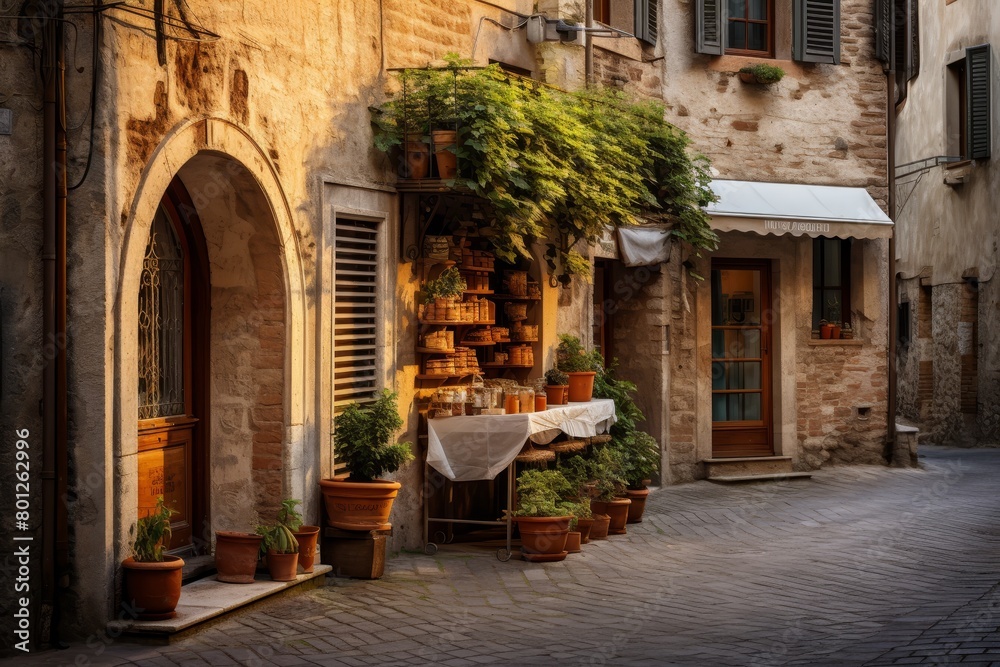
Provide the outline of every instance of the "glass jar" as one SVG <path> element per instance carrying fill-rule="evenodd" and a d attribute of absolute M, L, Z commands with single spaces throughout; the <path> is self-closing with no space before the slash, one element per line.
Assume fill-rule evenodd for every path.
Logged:
<path fill-rule="evenodd" d="M 516 414 L 520 412 L 520 394 L 516 388 L 509 391 L 505 391 L 503 395 L 504 397 L 504 408 L 506 414 Z"/>
<path fill-rule="evenodd" d="M 519 399 L 519 407 L 521 413 L 529 413 L 534 412 L 535 400 L 535 392 L 531 387 L 523 386 L 517 388 Z"/>

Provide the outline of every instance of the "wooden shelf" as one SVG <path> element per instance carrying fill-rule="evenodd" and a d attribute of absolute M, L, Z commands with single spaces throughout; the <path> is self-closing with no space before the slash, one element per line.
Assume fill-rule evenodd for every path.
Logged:
<path fill-rule="evenodd" d="M 443 355 L 455 354 L 455 349 L 426 348 L 428 347 L 417 347 L 416 350 L 418 353 L 425 354 L 445 354 Z"/>
<path fill-rule="evenodd" d="M 424 325 L 445 326 L 478 326 L 491 325 L 495 324 L 495 321 L 450 321 L 446 320 L 442 321 L 436 320 L 418 320 L 420 324 Z"/>
<path fill-rule="evenodd" d="M 496 300 L 523 301 L 540 301 L 542 296 L 521 296 L 505 294 L 496 294 L 495 297 Z"/>
<path fill-rule="evenodd" d="M 507 363 L 503 364 L 498 364 L 493 362 L 483 364 L 483 368 L 533 368 L 535 364 L 511 364 Z"/>
<path fill-rule="evenodd" d="M 493 295 L 495 291 L 491 290 L 464 290 L 464 294 L 481 295 Z"/>
<path fill-rule="evenodd" d="M 492 346 L 497 343 L 491 340 L 489 341 L 461 341 L 458 346 L 467 347 L 479 347 Z"/>
<path fill-rule="evenodd" d="M 455 375 L 448 374 L 444 375 L 434 374 L 418 374 L 415 376 L 417 380 L 443 380 L 467 377 L 478 373 L 468 373 L 466 374 L 453 374 Z"/>
<path fill-rule="evenodd" d="M 456 266 L 460 272 L 464 271 L 468 272 L 483 273 L 494 273 L 495 269 L 486 267 L 471 267 L 460 265 Z"/>
<path fill-rule="evenodd" d="M 534 339 L 522 339 L 518 340 L 510 339 L 506 341 L 514 344 L 523 343 L 535 343 L 540 341 L 536 338 Z"/>

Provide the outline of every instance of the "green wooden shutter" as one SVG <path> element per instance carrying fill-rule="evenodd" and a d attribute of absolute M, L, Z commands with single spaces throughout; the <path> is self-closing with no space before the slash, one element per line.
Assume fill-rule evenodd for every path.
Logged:
<path fill-rule="evenodd" d="M 967 156 L 971 159 L 980 159 L 989 158 L 991 154 L 991 78 L 990 74 L 991 58 L 991 49 L 989 44 L 966 48 L 967 131 Z"/>
<path fill-rule="evenodd" d="M 697 0 L 696 9 L 696 51 L 700 53 L 722 55 L 725 49 L 726 3 L 722 0 Z"/>
<path fill-rule="evenodd" d="M 919 40 L 918 0 L 910 0 L 909 42 L 910 50 L 908 63 L 907 78 L 911 79 L 915 77 L 919 74 L 920 55 Z"/>
<path fill-rule="evenodd" d="M 794 11 L 793 58 L 797 61 L 840 64 L 840 0 L 794 0 Z"/>
<path fill-rule="evenodd" d="M 876 0 L 874 22 L 876 58 L 887 66 L 891 65 L 892 55 L 892 35 L 893 25 L 892 21 L 893 9 L 893 0 Z"/>
<path fill-rule="evenodd" d="M 659 0 L 635 0 L 634 4 L 635 10 L 635 36 L 641 40 L 655 45 L 657 40 L 658 28 L 658 6 Z"/>

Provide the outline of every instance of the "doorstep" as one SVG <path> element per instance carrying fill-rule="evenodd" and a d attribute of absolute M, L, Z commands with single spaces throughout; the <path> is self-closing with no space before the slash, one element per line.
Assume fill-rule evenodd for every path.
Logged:
<path fill-rule="evenodd" d="M 250 584 L 235 584 L 220 582 L 212 576 L 184 585 L 174 618 L 160 621 L 113 621 L 107 624 L 107 634 L 111 637 L 149 641 L 156 643 L 168 643 L 191 630 L 210 621 L 223 618 L 230 613 L 244 608 L 259 601 L 291 590 L 304 591 L 325 584 L 325 575 L 333 569 L 328 565 L 315 564 L 313 573 L 298 575 L 295 581 L 281 582 L 273 581 L 265 574 L 258 573 L 256 580 Z"/>

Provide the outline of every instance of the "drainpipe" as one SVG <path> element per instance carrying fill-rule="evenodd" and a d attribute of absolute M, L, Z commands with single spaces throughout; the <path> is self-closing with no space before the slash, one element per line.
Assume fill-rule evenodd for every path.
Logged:
<path fill-rule="evenodd" d="M 587 29 L 585 32 L 585 75 L 586 85 L 588 88 L 594 86 L 594 53 L 593 38 L 590 30 L 594 28 L 593 15 L 593 0 L 586 0 L 585 5 L 585 25 Z"/>
<path fill-rule="evenodd" d="M 52 611 L 50 644 L 58 644 L 59 611 L 57 575 L 61 575 L 67 566 L 68 540 L 65 504 L 59 499 L 65 498 L 67 469 L 66 354 L 66 190 L 65 51 L 63 17 L 63 0 L 55 0 L 45 21 L 42 33 L 43 123 L 43 347 L 54 351 L 46 361 L 43 378 L 42 545 L 42 603 Z"/>
<path fill-rule="evenodd" d="M 896 402 L 897 386 L 896 346 L 897 334 L 897 282 L 895 253 L 897 228 L 894 226 L 892 235 L 889 240 L 888 251 L 889 295 L 887 381 L 888 379 L 887 440 L 888 457 L 891 462 L 895 449 L 896 432 L 895 425 L 897 411 Z M 895 145 L 896 107 L 894 95 L 895 70 L 891 69 L 886 73 L 887 87 L 887 168 L 889 217 L 896 223 L 895 168 Z"/>

